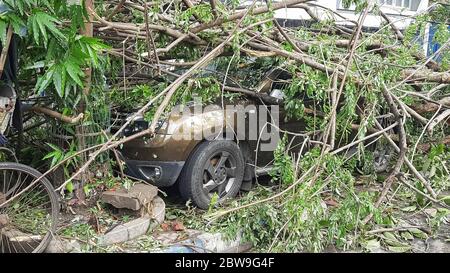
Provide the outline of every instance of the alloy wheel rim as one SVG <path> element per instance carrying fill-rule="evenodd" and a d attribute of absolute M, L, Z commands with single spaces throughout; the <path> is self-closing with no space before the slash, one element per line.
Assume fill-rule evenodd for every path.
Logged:
<path fill-rule="evenodd" d="M 236 180 L 236 168 L 237 166 L 235 157 L 230 153 L 225 151 L 221 151 L 212 155 L 206 162 L 203 169 L 203 183 L 202 188 L 204 193 L 210 198 L 215 194 L 217 194 L 220 200 L 227 196 L 230 191 Z"/>

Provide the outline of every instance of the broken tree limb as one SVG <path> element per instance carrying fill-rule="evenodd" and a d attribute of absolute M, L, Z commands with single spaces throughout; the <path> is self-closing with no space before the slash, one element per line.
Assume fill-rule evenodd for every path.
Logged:
<path fill-rule="evenodd" d="M 94 1 L 92 0 L 85 0 L 85 5 L 88 12 L 88 16 L 87 21 L 84 22 L 83 27 L 80 32 L 82 36 L 83 35 L 87 37 L 93 37 L 93 23 L 92 23 L 94 16 L 93 18 L 92 12 L 94 9 Z M 83 91 L 84 95 L 88 95 L 90 91 L 91 87 L 92 79 L 92 69 L 91 67 L 87 67 L 84 72 L 84 87 Z M 83 106 L 80 107 L 81 112 L 83 112 Z"/>
<path fill-rule="evenodd" d="M 437 196 L 435 192 L 431 187 L 429 183 L 419 172 L 406 156 L 405 155 L 404 159 L 407 166 L 410 170 L 422 184 L 429 192 L 433 197 Z M 399 147 L 392 139 L 387 133 L 383 133 L 384 137 L 388 140 L 389 144 L 397 151 L 395 152 L 400 152 L 400 148 Z M 383 130 L 383 128 L 379 122 L 375 120 L 375 123 L 379 130 Z"/>
<path fill-rule="evenodd" d="M 437 200 L 435 197 L 430 196 L 423 192 L 418 189 L 406 181 L 405 174 L 402 174 L 398 176 L 399 181 L 417 193 L 421 195 L 426 198 L 432 202 L 437 204 L 443 207 L 450 208 L 446 204 L 441 201 Z"/>
<path fill-rule="evenodd" d="M 238 39 L 226 42 L 232 33 L 230 30 L 234 24 L 229 16 L 239 15 L 233 20 L 237 20 L 244 10 L 231 10 L 217 2 L 219 10 L 214 9 L 215 0 L 202 1 L 188 0 L 188 8 L 194 8 L 197 4 L 210 5 L 213 15 L 198 19 L 197 12 L 192 13 L 179 1 L 165 3 L 160 7 L 152 2 L 115 0 L 111 1 L 106 0 L 106 6 L 112 9 L 122 4 L 115 16 L 108 12 L 102 14 L 94 24 L 97 36 L 111 44 L 110 55 L 119 57 L 123 64 L 123 85 L 113 91 L 125 92 L 141 84 L 165 83 L 156 97 L 148 98 L 140 104 L 145 104 L 137 113 L 142 114 L 152 107 L 157 108 L 156 102 L 164 99 L 152 124 L 161 114 L 171 97 L 181 85 L 164 88 L 181 77 L 179 83 L 196 75 L 197 70 L 186 76 L 183 71 L 193 67 L 203 69 L 203 65 L 198 65 L 202 58 L 209 55 L 212 59 L 239 55 L 244 61 L 248 56 L 266 57 L 291 63 L 289 70 L 302 71 L 293 77 L 300 82 L 297 93 L 290 90 L 289 99 L 301 101 L 306 89 L 315 102 L 311 108 L 305 108 L 320 122 L 329 123 L 329 133 L 322 135 L 323 129 L 317 130 L 315 126 L 311 133 L 312 138 L 325 138 L 322 145 L 328 149 L 335 142 L 336 132 L 351 124 L 353 128 L 367 127 L 367 121 L 385 112 L 387 100 L 379 95 L 375 103 L 366 98 L 378 95 L 380 70 L 387 68 L 394 68 L 395 75 L 400 75 L 401 69 L 417 68 L 407 84 L 401 83 L 401 88 L 394 88 L 389 91 L 397 107 L 402 113 L 402 122 L 411 120 L 409 116 L 422 123 L 428 121 L 412 105 L 408 106 L 404 102 L 410 101 L 419 102 L 441 98 L 445 92 L 431 90 L 436 84 L 414 78 L 416 73 L 428 72 L 422 64 L 406 65 L 394 61 L 396 57 L 409 52 L 395 39 L 395 33 L 388 32 L 382 35 L 365 33 L 358 29 L 362 26 L 363 16 L 349 28 L 327 24 L 317 27 L 313 23 L 310 28 L 292 29 L 282 27 L 269 12 L 273 11 L 268 7 L 250 8 L 249 15 L 261 8 L 267 8 L 267 14 L 246 20 L 237 26 L 239 33 Z M 225 91 L 242 93 L 270 104 L 283 104 L 283 101 L 253 91 L 253 86 L 245 88 L 240 83 L 233 87 L 221 86 Z M 93 149 L 92 158 L 109 149 L 113 149 L 122 143 L 144 136 L 148 137 L 154 130 L 140 132 L 133 136 L 120 139 L 115 135 L 104 144 Z M 363 140 L 373 138 L 373 133 L 387 135 L 390 141 L 401 151 L 395 142 L 403 140 L 397 135 L 388 135 L 388 131 L 399 124 L 389 121 L 388 125 L 384 124 L 382 128 L 361 130 Z M 362 114 L 342 125 L 341 109 L 352 112 L 339 106 L 351 105 L 355 102 L 363 102 L 361 106 L 366 108 Z M 317 5 L 313 5 L 307 1 L 293 6 L 303 9 L 313 18 L 312 23 L 321 21 L 316 12 Z M 394 98 L 392 93 L 417 86 L 414 100 L 407 100 L 414 95 L 406 93 Z M 426 180 L 405 158 L 406 164 L 422 183 L 428 184 Z M 216 47 L 225 41 L 222 54 L 216 55 Z M 171 77 L 159 77 L 155 80 L 156 70 Z M 107 80 L 115 87 L 117 79 L 111 77 Z M 386 84 L 394 85 L 397 80 L 388 78 Z M 342 99 L 338 99 L 337 92 L 345 85 L 344 90 L 340 92 Z M 316 89 L 323 92 L 323 97 L 316 96 Z M 328 117 L 330 108 L 336 108 L 332 116 Z M 152 7 L 151 18 L 149 15 L 147 4 Z M 316 166 L 316 174 L 320 173 L 322 166 Z M 333 153 L 333 149 L 325 151 L 322 155 Z M 308 143 L 315 143 L 317 139 L 308 139 Z M 195 51 L 195 54 L 186 53 L 186 49 Z M 348 27 L 350 21 L 341 17 Z M 426 67 L 430 68 L 432 60 L 428 60 Z M 152 44 L 150 33 L 157 43 Z M 195 33 L 191 31 L 196 28 L 202 29 Z M 148 48 L 137 46 L 146 43 Z M 264 24 L 252 23 L 264 20 Z M 435 97 L 427 93 L 437 92 Z M 266 23 L 274 20 L 274 25 Z M 133 20 L 136 14 L 139 20 Z M 362 62 L 354 66 L 357 60 Z M 213 24 L 205 29 L 206 24 Z M 342 86 L 336 88 L 340 81 Z M 282 2 L 283 8 L 288 5 Z M 356 145 L 362 141 L 351 144 Z"/>
<path fill-rule="evenodd" d="M 433 88 L 429 91 L 428 91 L 427 95 L 430 99 L 431 98 L 433 97 L 435 93 L 439 92 L 440 90 L 449 86 L 448 84 L 441 84 Z"/>
<path fill-rule="evenodd" d="M 117 29 L 127 31 L 131 31 L 132 34 L 137 33 L 142 33 L 146 26 L 144 25 L 129 24 L 125 23 L 110 22 L 104 19 L 99 16 L 93 11 L 93 15 L 102 25 L 106 26 L 106 29 Z M 166 34 L 175 38 L 183 37 L 185 33 L 165 26 L 152 24 L 148 24 L 148 28 L 154 30 L 162 32 Z M 192 38 L 191 42 L 200 45 L 205 43 L 201 39 L 192 33 L 187 34 Z M 143 40 L 147 38 L 143 36 Z"/>
<path fill-rule="evenodd" d="M 426 143 L 420 144 L 416 148 L 424 153 L 428 153 L 432 147 L 432 145 L 437 145 L 441 144 L 446 145 L 450 145 L 450 136 L 447 136 L 442 139 L 441 140 L 430 143 Z"/>
<path fill-rule="evenodd" d="M 417 104 L 409 106 L 415 111 L 420 114 L 430 113 L 435 112 L 441 107 L 442 108 L 449 108 L 450 106 L 450 97 L 446 97 L 438 101 L 434 101 L 430 99 L 429 99 L 427 103 Z"/>
<path fill-rule="evenodd" d="M 75 117 L 72 117 L 66 116 L 60 113 L 50 109 L 38 106 L 34 106 L 30 108 L 29 107 L 29 111 L 32 111 L 37 113 L 44 114 L 48 116 L 69 124 L 77 124 L 83 119 L 84 115 L 85 114 L 81 113 Z"/>
<path fill-rule="evenodd" d="M 118 146 L 120 142 L 124 143 L 125 140 L 118 141 L 117 143 L 112 143 L 118 136 L 132 121 L 136 117 L 143 114 L 154 102 L 161 97 L 164 96 L 164 98 L 153 117 L 153 119 L 148 130 L 144 130 L 125 139 L 128 141 L 146 135 L 153 135 L 158 121 L 163 111 L 169 102 L 171 97 L 176 91 L 179 86 L 189 77 L 196 72 L 196 70 L 208 64 L 214 57 L 219 55 L 223 51 L 224 47 L 233 37 L 243 19 L 245 18 L 249 10 L 248 10 L 241 18 L 232 32 L 226 40 L 202 58 L 193 66 L 187 71 L 173 82 L 166 88 L 130 117 L 112 137 L 106 142 L 95 152 L 91 154 L 89 159 L 79 168 L 75 174 L 74 174 L 55 190 L 63 190 L 67 184 L 71 182 L 76 177 L 85 171 L 88 167 L 96 158 L 99 154 L 110 149 Z M 252 6 L 253 6 L 256 0 L 254 0 Z"/>
<path fill-rule="evenodd" d="M 328 117 L 328 124 L 324 133 L 323 140 L 326 143 L 330 135 L 335 135 L 335 132 L 331 132 L 331 130 L 335 130 L 336 127 L 333 121 L 336 119 L 338 105 L 342 94 L 344 90 L 345 84 L 348 77 L 353 77 L 350 75 L 350 68 L 354 62 L 354 58 L 358 43 L 362 30 L 363 23 L 369 12 L 373 7 L 373 3 L 368 3 L 364 10 L 360 15 L 358 21 L 358 26 L 354 34 L 353 39 L 348 51 L 348 57 L 347 61 L 343 75 L 339 84 L 339 88 L 337 88 L 337 85 L 332 88 L 336 90 L 333 90 L 333 100 L 334 102 L 331 107 L 331 112 Z M 328 152 L 328 148 L 324 147 L 323 148 L 322 152 Z M 334 77 L 340 77 L 337 72 L 332 72 L 335 73 L 338 75 Z"/>
<path fill-rule="evenodd" d="M 408 78 L 408 81 L 422 81 L 433 82 L 443 84 L 450 84 L 450 73 L 448 72 L 441 72 L 423 71 L 419 71 L 408 69 L 402 71 L 402 77 L 404 78 Z"/>
<path fill-rule="evenodd" d="M 0 54 L 0 79 L 2 75 L 3 74 L 4 68 L 6 62 L 9 49 L 11 43 L 13 32 L 13 28 L 11 24 L 8 28 L 8 30 L 6 36 L 6 41 Z"/>
<path fill-rule="evenodd" d="M 280 56 L 292 59 L 302 64 L 304 64 L 321 71 L 325 73 L 329 72 L 330 73 L 338 73 L 340 79 L 344 78 L 344 73 L 340 70 L 336 68 L 328 67 L 314 60 L 307 55 L 304 55 L 293 52 L 289 52 L 285 50 L 275 47 L 262 45 L 250 42 L 248 44 L 256 49 L 272 52 Z"/>
<path fill-rule="evenodd" d="M 231 34 L 228 37 L 228 38 L 202 58 L 193 66 L 185 73 L 176 79 L 167 89 L 167 94 L 154 114 L 152 122 L 150 126 L 149 131 L 154 132 L 158 121 L 163 112 L 169 103 L 173 95 L 176 91 L 179 86 L 198 69 L 203 67 L 210 63 L 214 58 L 218 56 L 223 52 L 224 48 L 234 37 L 237 32 L 239 34 L 238 28 L 242 21 L 247 15 L 251 9 L 248 9 L 240 18 Z M 254 0 L 252 6 L 253 7 L 256 0 Z"/>
<path fill-rule="evenodd" d="M 416 142 L 414 146 L 413 147 L 412 154 L 411 152 L 411 157 L 410 157 L 412 162 L 413 162 L 415 153 L 418 145 L 422 138 L 432 121 L 436 116 L 439 112 L 441 108 L 440 107 L 427 123 L 423 129 Z"/>
<path fill-rule="evenodd" d="M 208 23 L 205 23 L 198 26 L 192 28 L 191 31 L 193 33 L 197 33 L 202 31 L 213 27 L 218 25 L 222 25 L 223 23 L 237 20 L 242 18 L 247 12 L 251 12 L 252 15 L 256 15 L 268 12 L 269 10 L 274 11 L 280 9 L 289 7 L 297 4 L 304 3 L 311 1 L 312 0 L 290 0 L 277 3 L 273 3 L 270 7 L 266 6 L 255 8 L 247 8 L 246 10 L 237 12 L 226 17 L 222 16 Z"/>
<path fill-rule="evenodd" d="M 231 92 L 244 94 L 248 96 L 261 99 L 264 103 L 271 105 L 278 105 L 282 103 L 282 100 L 272 97 L 267 94 L 261 93 L 255 91 L 242 88 L 227 86 L 223 86 L 224 90 L 227 91 Z"/>
<path fill-rule="evenodd" d="M 148 6 L 146 2 L 144 2 L 145 11 L 144 19 L 145 17 L 145 27 L 147 38 L 148 55 L 150 59 L 150 57 L 152 49 L 154 54 L 153 57 L 154 57 L 156 62 L 158 76 L 159 75 L 161 74 L 160 67 L 160 63 L 159 58 L 157 52 L 157 48 L 154 39 L 153 35 L 148 26 L 149 25 Z"/>
<path fill-rule="evenodd" d="M 397 28 L 395 24 L 383 11 L 379 10 L 380 14 L 385 21 L 386 19 L 386 21 L 392 29 L 399 40 L 402 41 L 404 40 L 404 36 L 402 32 Z"/>
<path fill-rule="evenodd" d="M 415 118 L 416 120 L 425 125 L 426 124 L 428 123 L 428 120 L 415 111 L 410 107 L 398 98 L 397 96 L 393 95 L 394 100 L 411 116 Z"/>
<path fill-rule="evenodd" d="M 402 32 L 396 27 L 394 22 L 383 12 L 380 9 L 380 14 L 384 20 L 388 23 L 396 35 L 399 40 L 403 43 L 404 43 L 404 36 Z M 440 71 L 440 65 L 436 62 L 433 60 L 431 60 L 427 63 L 427 67 L 437 72 Z M 421 52 L 415 52 L 413 56 L 416 60 L 420 61 L 426 59 L 426 56 Z"/>
<path fill-rule="evenodd" d="M 399 153 L 397 161 L 394 168 L 384 182 L 384 186 L 377 201 L 374 205 L 375 208 L 378 208 L 385 198 L 397 176 L 399 174 L 405 160 L 407 148 L 406 133 L 403 123 L 403 118 L 398 109 L 396 105 L 392 96 L 387 89 L 386 85 L 383 85 L 382 93 L 391 111 L 394 115 L 394 117 L 397 122 L 398 129 L 399 133 Z M 370 221 L 373 216 L 373 213 L 370 213 L 362 222 L 364 226 Z"/>
<path fill-rule="evenodd" d="M 427 129 L 429 133 L 432 133 L 434 129 L 435 125 L 436 126 L 443 121 L 449 118 L 450 118 L 450 109 L 449 109 L 436 116 L 430 123 L 430 124 Z"/>
<path fill-rule="evenodd" d="M 123 6 L 126 1 L 127 0 L 120 0 L 120 1 L 111 13 L 107 16 L 107 20 L 110 20 L 114 15 L 118 13 Z"/>
<path fill-rule="evenodd" d="M 217 9 L 217 5 L 216 0 L 209 0 L 211 8 L 214 18 L 217 18 L 218 16 Z"/>
<path fill-rule="evenodd" d="M 395 123 L 381 130 L 374 132 L 370 135 L 341 147 L 331 152 L 332 155 L 337 154 L 354 146 L 360 143 L 378 136 L 382 134 L 387 132 L 387 131 L 391 130 L 397 126 L 400 123 L 396 122 Z"/>

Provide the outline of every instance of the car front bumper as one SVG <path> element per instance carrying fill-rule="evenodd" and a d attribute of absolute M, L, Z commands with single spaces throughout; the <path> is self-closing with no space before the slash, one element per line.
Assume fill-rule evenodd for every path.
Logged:
<path fill-rule="evenodd" d="M 125 159 L 126 168 L 125 173 L 130 176 L 142 180 L 146 181 L 158 187 L 167 187 L 171 186 L 175 183 L 179 176 L 184 165 L 185 161 L 151 161 L 129 160 Z"/>

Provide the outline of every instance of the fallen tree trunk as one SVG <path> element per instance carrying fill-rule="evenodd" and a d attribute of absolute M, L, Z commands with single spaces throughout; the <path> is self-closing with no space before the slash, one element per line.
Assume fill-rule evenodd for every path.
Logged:
<path fill-rule="evenodd" d="M 237 12 L 233 14 L 226 17 L 220 17 L 208 23 L 205 23 L 190 29 L 191 33 L 197 33 L 202 31 L 227 22 L 238 20 L 242 18 L 247 14 L 248 10 Z M 312 0 L 288 0 L 281 2 L 272 4 L 271 7 L 265 6 L 256 8 L 252 8 L 251 14 L 256 15 L 261 14 L 280 9 L 289 7 L 297 4 L 309 2 Z"/>
<path fill-rule="evenodd" d="M 446 72 L 440 72 L 424 71 L 420 71 L 408 69 L 402 71 L 402 76 L 404 79 L 408 79 L 408 81 L 420 81 L 433 82 L 443 84 L 450 84 L 450 73 Z"/>
<path fill-rule="evenodd" d="M 441 107 L 444 106 L 450 107 L 450 97 L 446 97 L 436 102 L 428 102 L 420 104 L 412 105 L 411 106 L 417 113 L 422 114 L 428 113 L 432 113 L 436 112 L 439 108 L 441 105 Z"/>

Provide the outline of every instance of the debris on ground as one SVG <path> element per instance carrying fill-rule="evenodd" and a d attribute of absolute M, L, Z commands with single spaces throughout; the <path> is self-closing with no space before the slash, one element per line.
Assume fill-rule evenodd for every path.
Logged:
<path fill-rule="evenodd" d="M 134 185 L 128 190 L 123 188 L 110 190 L 103 192 L 101 199 L 104 202 L 113 206 L 117 208 L 124 208 L 132 210 L 137 211 L 151 203 L 158 193 L 158 188 L 154 186 L 147 184 L 139 183 Z"/>

